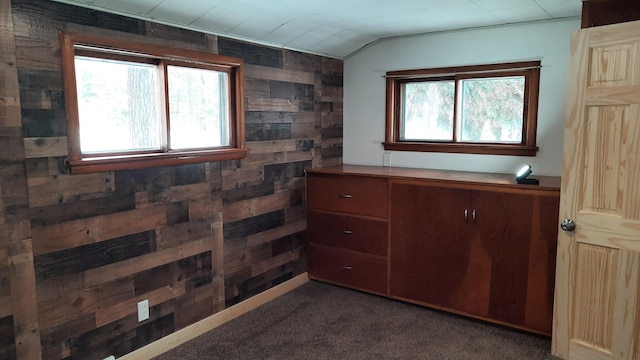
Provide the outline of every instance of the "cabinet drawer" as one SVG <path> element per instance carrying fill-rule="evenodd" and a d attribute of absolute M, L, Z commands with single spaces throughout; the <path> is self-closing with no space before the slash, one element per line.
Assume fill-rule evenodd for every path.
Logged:
<path fill-rule="evenodd" d="M 362 252 L 384 256 L 387 256 L 387 232 L 388 226 L 386 221 L 340 214 L 315 211 L 309 211 L 307 219 L 307 228 L 308 238 L 310 242 L 340 248 Z"/>
<path fill-rule="evenodd" d="M 308 271 L 311 278 L 322 280 L 362 290 L 370 291 L 381 294 L 387 294 L 387 262 L 386 258 L 378 256 L 342 250 L 315 244 L 309 244 L 308 253 Z"/>
<path fill-rule="evenodd" d="M 309 208 L 314 209 L 333 211 L 388 218 L 388 185 L 386 179 L 370 178 L 363 178 L 348 176 L 325 177 L 309 175 L 307 178 L 307 199 Z"/>

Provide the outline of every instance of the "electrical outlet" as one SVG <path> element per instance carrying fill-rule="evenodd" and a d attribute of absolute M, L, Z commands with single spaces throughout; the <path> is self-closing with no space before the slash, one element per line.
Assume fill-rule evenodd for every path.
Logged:
<path fill-rule="evenodd" d="M 149 319 L 149 301 L 147 300 L 143 300 L 137 304 L 138 314 L 138 322 L 141 322 L 145 320 Z"/>
<path fill-rule="evenodd" d="M 391 152 L 384 152 L 383 155 L 383 166 L 387 167 L 391 166 Z"/>

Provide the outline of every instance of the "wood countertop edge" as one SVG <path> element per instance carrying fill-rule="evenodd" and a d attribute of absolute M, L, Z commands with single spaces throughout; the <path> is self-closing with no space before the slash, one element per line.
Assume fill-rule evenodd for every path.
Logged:
<path fill-rule="evenodd" d="M 322 174 L 345 175 L 376 177 L 389 179 L 412 180 L 431 180 L 440 182 L 455 183 L 469 183 L 529 190 L 560 191 L 561 179 L 559 176 L 540 176 L 533 174 L 529 177 L 541 180 L 539 185 L 525 185 L 516 183 L 514 174 L 489 173 L 448 170 L 424 169 L 415 168 L 372 166 L 366 165 L 336 165 L 331 167 L 307 169 L 305 173 L 312 174 Z"/>

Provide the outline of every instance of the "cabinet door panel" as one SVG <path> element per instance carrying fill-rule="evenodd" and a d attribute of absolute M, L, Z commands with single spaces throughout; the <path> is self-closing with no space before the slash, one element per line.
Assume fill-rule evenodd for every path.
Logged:
<path fill-rule="evenodd" d="M 482 316 L 487 312 L 488 271 L 478 272 L 482 268 L 486 268 L 486 258 L 474 256 L 473 252 L 478 250 L 479 243 L 470 241 L 468 233 L 471 226 L 470 191 L 466 190 L 394 183 L 392 186 L 390 231 L 391 235 L 390 250 L 390 292 L 392 296 Z M 468 221 L 465 223 L 465 208 L 468 212 Z"/>
<path fill-rule="evenodd" d="M 525 315 L 525 304 L 527 289 L 529 251 L 532 238 L 533 196 L 524 194 L 516 194 L 481 191 L 473 191 L 473 205 L 477 215 L 475 226 L 477 231 L 475 235 L 481 237 L 482 245 L 491 260 L 491 276 L 489 317 L 497 320 L 515 324 L 523 324 Z"/>
<path fill-rule="evenodd" d="M 486 191 L 473 191 L 473 206 L 477 211 L 477 236 L 481 236 L 484 248 L 488 251 L 492 263 L 489 317 L 493 319 L 547 334 L 551 334 L 557 228 L 559 201 L 557 194 L 520 194 Z"/>
<path fill-rule="evenodd" d="M 532 230 L 532 240 L 530 245 L 528 270 L 528 281 L 525 318 L 524 326 L 528 329 L 551 335 L 552 327 L 556 261 L 558 226 L 557 221 L 559 214 L 559 196 L 556 194 L 547 196 L 537 196 L 534 200 L 534 220 Z"/>

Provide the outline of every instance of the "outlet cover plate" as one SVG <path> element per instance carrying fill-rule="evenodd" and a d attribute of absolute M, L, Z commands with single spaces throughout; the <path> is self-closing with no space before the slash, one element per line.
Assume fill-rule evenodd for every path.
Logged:
<path fill-rule="evenodd" d="M 384 152 L 383 155 L 383 166 L 387 167 L 391 166 L 391 152 Z"/>
<path fill-rule="evenodd" d="M 149 301 L 147 300 L 143 300 L 137 304 L 138 312 L 138 322 L 142 322 L 143 321 L 149 319 Z"/>

